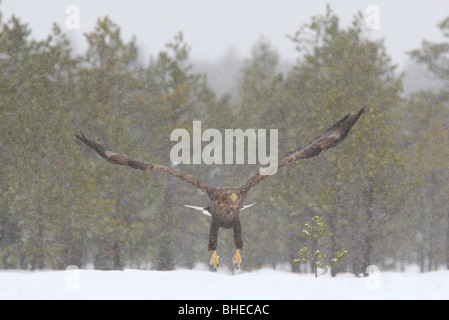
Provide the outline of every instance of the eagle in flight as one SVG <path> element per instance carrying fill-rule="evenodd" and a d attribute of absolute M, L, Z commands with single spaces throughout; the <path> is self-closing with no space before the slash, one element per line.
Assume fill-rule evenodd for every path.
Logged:
<path fill-rule="evenodd" d="M 241 256 L 239 250 L 243 249 L 243 243 L 241 233 L 241 224 L 239 218 L 240 211 L 252 205 L 244 205 L 245 200 L 250 190 L 258 184 L 268 176 L 258 173 L 253 176 L 244 184 L 235 188 L 219 188 L 210 185 L 189 174 L 183 173 L 166 166 L 141 161 L 112 151 L 92 140 L 87 139 L 82 132 L 81 135 L 75 135 L 79 140 L 91 148 L 109 163 L 128 166 L 139 170 L 159 172 L 179 179 L 199 189 L 210 197 L 211 203 L 208 207 L 203 207 L 185 206 L 187 207 L 199 210 L 211 217 L 208 250 L 213 252 L 210 262 L 215 271 L 218 265 L 217 244 L 218 234 L 219 228 L 233 229 L 234 242 L 236 251 L 233 259 L 234 267 L 239 268 L 242 262 Z M 298 160 L 307 159 L 316 156 L 322 151 L 334 147 L 344 140 L 353 126 L 364 112 L 366 108 L 362 108 L 355 115 L 349 114 L 329 128 L 322 134 L 312 139 L 310 143 L 287 154 L 277 162 L 277 168 L 279 169 Z"/>

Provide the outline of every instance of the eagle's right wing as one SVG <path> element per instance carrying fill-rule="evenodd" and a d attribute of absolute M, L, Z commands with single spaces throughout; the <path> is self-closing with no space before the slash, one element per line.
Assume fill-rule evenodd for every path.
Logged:
<path fill-rule="evenodd" d="M 100 155 L 105 160 L 113 164 L 123 165 L 131 167 L 135 169 L 158 172 L 175 177 L 199 189 L 209 195 L 215 188 L 189 174 L 183 173 L 162 165 L 144 162 L 112 151 L 92 140 L 87 139 L 81 132 L 81 135 L 75 135 L 76 138 L 88 146 Z"/>

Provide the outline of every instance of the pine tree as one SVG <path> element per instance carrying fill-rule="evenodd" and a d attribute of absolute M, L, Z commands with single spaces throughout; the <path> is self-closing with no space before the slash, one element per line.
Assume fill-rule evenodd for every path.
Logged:
<path fill-rule="evenodd" d="M 312 22 L 304 26 L 291 38 L 297 45 L 298 51 L 302 54 L 294 71 L 289 76 L 288 82 L 290 96 L 301 103 L 300 109 L 308 119 L 302 129 L 313 128 L 319 132 L 325 129 L 336 115 L 353 112 L 363 106 L 367 108 L 366 115 L 360 120 L 348 139 L 338 148 L 302 165 L 302 170 L 309 173 L 301 187 L 303 196 L 298 200 L 302 208 L 307 207 L 315 214 L 325 214 L 336 233 L 336 239 L 354 246 L 348 248 L 354 255 L 352 268 L 355 273 L 363 272 L 372 261 L 379 243 L 383 238 L 381 225 L 391 219 L 399 210 L 403 196 L 395 186 L 401 185 L 401 162 L 394 148 L 394 133 L 390 129 L 394 107 L 400 102 L 401 78 L 395 76 L 395 69 L 386 53 L 382 42 L 365 39 L 362 33 L 362 19 L 361 15 L 355 17 L 353 25 L 343 30 L 339 25 L 339 20 L 329 7 L 325 15 L 312 18 Z"/>
<path fill-rule="evenodd" d="M 299 249 L 298 253 L 299 257 L 293 260 L 293 264 L 301 263 L 305 264 L 311 260 L 312 270 L 314 271 L 315 277 L 318 277 L 318 269 L 324 270 L 323 274 L 328 271 L 328 266 L 322 260 L 326 258 L 326 254 L 321 247 L 320 239 L 326 240 L 329 236 L 326 225 L 320 216 L 314 216 L 312 219 L 312 224 L 306 223 L 304 224 L 304 228 L 301 232 L 301 236 L 313 243 L 309 246 L 304 246 Z M 343 248 L 342 250 L 335 252 L 335 256 L 329 260 L 334 264 L 337 263 L 344 259 L 349 252 Z"/>
<path fill-rule="evenodd" d="M 30 49 L 28 38 L 30 31 L 27 26 L 20 23 L 19 19 L 13 17 L 6 23 L 2 23 L 0 38 L 0 50 L 2 54 L 0 58 L 0 88 L 1 92 L 0 99 L 1 110 L 0 123 L 2 127 L 0 161 L 1 161 L 0 202 L 2 206 L 0 228 L 1 263 L 3 268 L 14 267 L 24 267 L 25 259 L 21 249 L 23 245 L 22 237 L 23 233 L 23 217 L 15 208 L 17 204 L 17 196 L 21 194 L 23 187 L 18 176 L 20 165 L 14 158 L 21 154 L 20 144 L 23 140 L 18 131 L 18 125 L 20 121 L 20 100 L 23 95 L 22 85 L 25 72 L 24 68 Z"/>
<path fill-rule="evenodd" d="M 135 87 L 138 82 L 137 50 L 133 39 L 126 44 L 121 37 L 120 28 L 107 17 L 98 20 L 95 30 L 86 36 L 89 47 L 76 72 L 79 78 L 77 95 L 79 99 L 73 122 L 77 127 L 77 131 L 85 131 L 106 145 L 120 149 L 120 152 L 138 156 L 135 140 L 130 134 L 133 117 L 131 107 L 136 97 Z M 112 166 L 99 162 L 92 154 L 91 159 L 96 162 L 90 166 L 96 170 L 95 176 L 97 187 L 91 198 L 96 202 L 96 209 L 91 215 L 91 242 L 95 267 L 101 269 L 121 269 L 130 260 L 134 260 L 138 254 L 144 254 L 140 248 L 146 241 L 136 247 L 137 240 L 142 240 L 142 218 L 139 213 L 154 199 L 146 188 L 148 176 L 119 167 Z"/>
<path fill-rule="evenodd" d="M 204 127 L 220 112 L 220 104 L 215 101 L 215 94 L 208 88 L 205 76 L 193 72 L 189 60 L 190 49 L 181 32 L 176 35 L 172 41 L 166 44 L 166 50 L 159 52 L 156 58 L 151 57 L 149 65 L 144 71 L 142 78 L 143 84 L 141 93 L 144 98 L 141 102 L 140 122 L 136 124 L 140 127 L 145 126 L 148 133 L 147 139 L 141 140 L 142 146 L 147 148 L 149 152 L 146 157 L 153 162 L 172 166 L 168 155 L 173 144 L 170 140 L 170 133 L 177 128 L 191 129 L 193 120 L 201 120 Z M 154 258 L 157 270 L 169 270 L 174 268 L 175 264 L 193 267 L 199 252 L 208 252 L 204 244 L 207 238 L 208 223 L 184 208 L 181 203 L 191 203 L 193 197 L 201 201 L 205 199 L 194 195 L 197 191 L 168 177 L 155 175 L 152 181 L 159 198 L 151 214 L 151 226 L 148 231 L 152 240 L 152 245 L 155 249 Z M 207 170 L 198 166 L 180 164 L 177 169 L 193 174 L 208 181 Z"/>
<path fill-rule="evenodd" d="M 447 55 L 449 51 L 449 41 L 438 43 L 423 40 L 421 48 L 411 51 L 410 55 L 418 62 L 425 65 L 432 74 L 443 81 L 443 85 L 439 90 L 429 91 L 420 91 L 412 94 L 403 109 L 403 121 L 407 121 L 410 128 L 404 135 L 409 147 L 410 174 L 417 178 L 419 183 L 415 189 L 408 210 L 413 219 L 409 218 L 411 230 L 416 230 L 413 237 L 409 240 L 417 250 L 418 263 L 422 272 L 434 269 L 444 262 L 449 270 L 449 208 L 447 200 L 447 193 L 449 189 L 447 170 L 447 159 L 449 155 L 448 141 L 449 133 L 448 127 L 449 123 L 449 72 L 447 66 Z M 449 38 L 449 16 L 437 25 L 446 39 Z"/>

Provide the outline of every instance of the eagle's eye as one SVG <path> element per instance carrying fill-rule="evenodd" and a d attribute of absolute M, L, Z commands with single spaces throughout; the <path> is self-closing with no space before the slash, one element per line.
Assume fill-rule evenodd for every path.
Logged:
<path fill-rule="evenodd" d="M 231 198 L 234 203 L 238 197 L 235 193 L 232 193 L 230 198 Z"/>

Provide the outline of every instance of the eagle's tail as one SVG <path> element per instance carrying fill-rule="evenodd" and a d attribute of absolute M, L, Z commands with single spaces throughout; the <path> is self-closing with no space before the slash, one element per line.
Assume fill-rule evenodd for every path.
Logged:
<path fill-rule="evenodd" d="M 186 207 L 191 208 L 197 210 L 202 212 L 200 213 L 202 213 L 208 216 L 211 216 L 210 209 L 209 207 L 200 207 L 196 206 L 184 205 Z"/>

